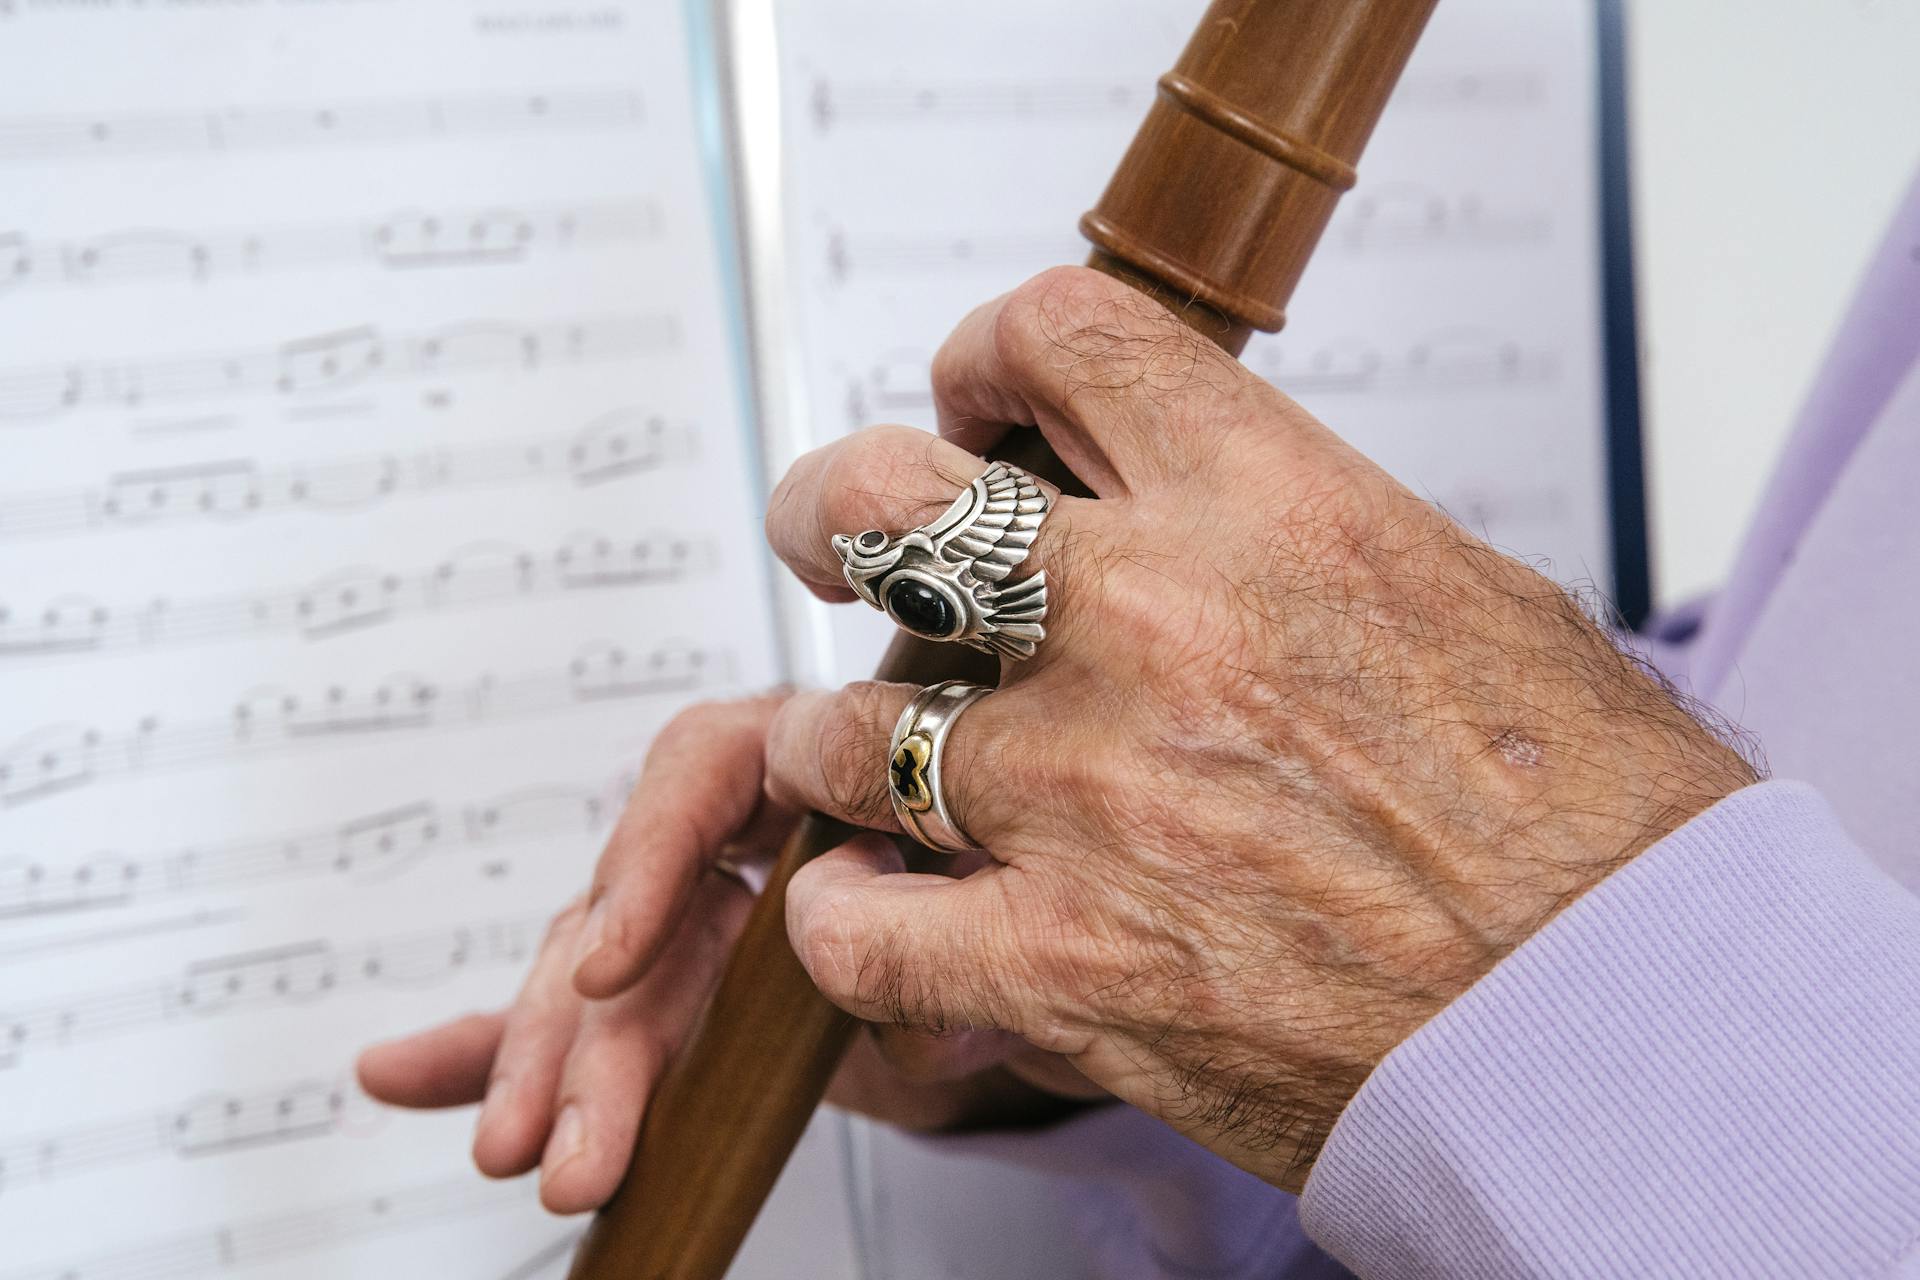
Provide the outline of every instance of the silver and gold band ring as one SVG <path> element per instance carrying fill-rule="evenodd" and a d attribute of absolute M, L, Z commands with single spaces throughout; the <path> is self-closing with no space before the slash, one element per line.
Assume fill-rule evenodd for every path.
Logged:
<path fill-rule="evenodd" d="M 946 854 L 973 851 L 981 848 L 953 819 L 942 790 L 941 762 L 944 745 L 953 726 L 966 709 L 993 690 L 987 687 L 951 680 L 925 687 L 911 700 L 898 719 L 891 738 L 888 771 L 888 792 L 895 815 L 904 829 L 924 846 Z"/>

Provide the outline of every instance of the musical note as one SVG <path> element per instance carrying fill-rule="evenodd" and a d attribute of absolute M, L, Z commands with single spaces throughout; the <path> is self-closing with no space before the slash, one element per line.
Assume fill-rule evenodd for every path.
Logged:
<path fill-rule="evenodd" d="M 297 337 L 269 347 L 200 355 L 164 356 L 130 362 L 0 370 L 0 421 L 28 423 L 89 406 L 141 407 L 151 404 L 264 394 L 290 399 L 351 389 L 368 383 L 476 372 L 531 372 L 544 367 L 616 360 L 677 345 L 681 322 L 671 314 L 590 317 L 539 326 L 500 321 L 468 321 L 421 333 L 389 334 L 371 325 Z"/>
<path fill-rule="evenodd" d="M 1402 77 L 1390 100 L 1388 109 L 1398 111 L 1506 110 L 1536 106 L 1545 99 L 1545 82 L 1539 71 L 1521 67 L 1490 67 L 1482 69 L 1422 71 Z"/>
<path fill-rule="evenodd" d="M 849 429 L 856 430 L 876 421 L 896 419 L 915 412 L 929 411 L 934 407 L 930 379 L 931 361 L 926 351 L 889 352 L 872 366 L 866 376 L 850 381 L 846 404 Z M 0 516 L 0 531 L 5 528 L 4 518 Z"/>
<path fill-rule="evenodd" d="M 473 1176 L 354 1197 L 319 1206 L 254 1217 L 223 1226 L 141 1241 L 133 1246 L 72 1260 L 30 1264 L 0 1272 L 0 1280 L 191 1280 L 432 1223 L 498 1212 L 525 1200 L 524 1189 L 518 1183 L 493 1181 Z"/>
<path fill-rule="evenodd" d="M 266 837 L 199 843 L 162 853 L 130 854 L 101 850 L 77 857 L 0 856 L 0 920 L 73 916 L 176 896 L 239 891 L 324 877 L 364 884 L 383 882 L 428 859 L 458 856 L 477 857 L 526 842 L 600 834 L 610 825 L 634 779 L 626 770 L 591 785 L 526 785 L 499 796 L 449 806 L 424 798 L 339 822 Z M 489 865 L 482 873 L 495 876 L 500 868 Z"/>
<path fill-rule="evenodd" d="M 0 757 L 0 808 L 40 800 L 92 783 L 99 777 L 102 737 L 95 729 L 68 725 L 56 725 L 40 728 L 14 741 Z M 124 747 L 125 753 L 137 752 L 146 724 L 135 728 Z"/>
<path fill-rule="evenodd" d="M 1104 118 L 1127 123 L 1139 121 L 1153 100 L 1154 92 L 1144 81 L 1111 79 L 864 81 L 815 77 L 808 100 L 809 116 L 816 134 L 853 126 L 907 130 L 920 127 L 930 117 L 1003 129 L 1009 121 L 1042 120 L 1052 123 Z M 1539 76 L 1522 68 L 1407 73 L 1397 86 L 1390 106 L 1398 112 L 1523 108 L 1539 103 L 1545 90 Z"/>
<path fill-rule="evenodd" d="M 645 121 L 641 95 L 627 89 L 580 89 L 563 91 L 352 101 L 304 106 L 241 106 L 203 110 L 67 116 L 0 118 L 0 163 L 120 158 L 200 152 L 231 153 L 306 147 L 429 141 L 521 133 L 561 133 L 635 129 Z"/>
<path fill-rule="evenodd" d="M 1004 267 L 1010 271 L 1029 270 L 1072 258 L 1084 243 L 1070 233 L 1023 233 L 955 235 L 942 237 L 887 235 L 853 237 L 837 228 L 826 235 L 827 275 L 838 285 L 844 285 L 856 272 L 881 276 L 922 271 L 972 271 L 982 267 Z"/>
<path fill-rule="evenodd" d="M 1397 251 L 1438 251 L 1471 247 L 1510 247 L 1538 242 L 1551 227 L 1546 212 L 1490 209 L 1474 194 L 1446 197 L 1413 183 L 1386 183 L 1356 191 L 1340 208 L 1322 241 L 1321 255 Z M 1068 232 L 1021 232 L 938 235 L 914 234 L 854 234 L 838 227 L 825 233 L 825 256 L 828 279 L 843 287 L 857 274 L 881 277 L 927 272 L 973 273 L 982 268 L 1001 268 L 1012 279 L 1073 258 L 1084 243 Z"/>
<path fill-rule="evenodd" d="M 340 1135 L 370 1133 L 381 1126 L 387 1114 L 344 1081 L 301 1080 L 274 1088 L 246 1093 L 206 1092 L 173 1106 L 50 1132 L 0 1138 L 0 1198 L 28 1182 L 43 1183 L 107 1167 L 171 1155 L 184 1159 L 206 1158 L 246 1149 Z"/>
<path fill-rule="evenodd" d="M 499 679 L 487 675 L 448 688 L 425 677 L 398 674 L 358 689 L 336 686 L 305 698 L 269 686 L 240 697 L 219 720 L 165 724 L 158 716 L 143 716 L 117 734 L 87 725 L 46 725 L 0 748 L 0 811 L 111 779 L 319 747 L 345 747 L 425 731 L 444 731 L 588 710 L 606 701 L 689 693 L 730 682 L 733 670 L 729 652 L 669 643 L 634 652 L 597 642 L 559 670 Z"/>
<path fill-rule="evenodd" d="M 1455 393 L 1552 383 L 1560 363 L 1552 351 L 1472 330 L 1443 332 L 1392 353 L 1360 338 L 1338 339 L 1303 352 L 1283 339 L 1252 345 L 1243 358 L 1250 370 L 1298 398 L 1335 395 Z M 865 376 L 849 380 L 845 404 L 849 429 L 933 410 L 928 358 L 923 350 L 893 353 L 871 366 Z"/>
<path fill-rule="evenodd" d="M 1416 183 L 1382 183 L 1354 193 L 1328 228 L 1328 246 L 1351 252 L 1405 250 L 1437 251 L 1484 247 L 1509 247 L 1535 244 L 1545 238 L 1552 224 L 1547 211 L 1488 209 L 1479 197 L 1471 194 L 1449 198 Z"/>
<path fill-rule="evenodd" d="M 1550 383 L 1559 371 L 1554 352 L 1478 331 L 1464 329 L 1440 332 L 1394 353 L 1358 338 L 1338 340 L 1303 353 L 1282 341 L 1261 346 L 1246 357 L 1249 368 L 1291 395 L 1302 397 L 1349 394 L 1431 394 L 1479 391 Z"/>
<path fill-rule="evenodd" d="M 617 645 L 596 642 L 560 670 L 496 680 L 490 675 L 450 687 L 413 674 L 398 674 L 361 689 L 335 686 L 304 698 L 270 686 L 237 698 L 223 718 L 172 724 L 147 714 L 119 733 L 65 723 L 34 730 L 0 750 L 0 810 L 18 807 L 110 779 L 329 746 L 351 746 L 430 731 L 447 731 L 587 710 L 610 701 L 688 693 L 730 681 L 730 654 L 720 649 L 668 643 L 633 652 Z"/>
<path fill-rule="evenodd" d="M 359 220 L 278 226 L 243 231 L 223 229 L 177 230 L 146 228 L 117 230 L 81 239 L 41 241 L 19 230 L 0 235 L 0 300 L 12 292 L 60 287 L 102 287 L 173 279 L 201 283 L 355 264 L 386 271 L 521 264 L 537 255 L 584 251 L 656 239 L 665 228 L 659 203 L 651 200 L 574 206 L 407 209 Z"/>
<path fill-rule="evenodd" d="M 1101 116 L 1141 116 L 1153 99 L 1153 89 L 1136 81 L 1119 79 L 980 82 L 976 81 L 909 83 L 900 81 L 835 83 L 825 78 L 815 79 L 810 98 L 811 118 L 817 132 L 853 125 L 902 127 L 930 115 L 970 118 L 998 125 L 1006 118 Z"/>
<path fill-rule="evenodd" d="M 34 256 L 25 236 L 18 232 L 0 233 L 0 294 L 34 278 Z"/>
<path fill-rule="evenodd" d="M 22 666 L 54 660 L 92 657 L 130 649 L 189 645 L 285 634 L 311 643 L 436 613 L 552 599 L 572 594 L 684 582 L 716 572 L 720 560 L 713 540 L 654 530 L 626 539 L 584 530 L 549 551 L 533 553 L 511 543 L 481 542 L 457 549 L 429 566 L 398 570 L 359 565 L 338 570 L 304 586 L 200 597 L 158 597 L 139 604 L 109 604 L 80 593 L 59 596 L 36 608 L 16 608 L 0 600 L 0 667 Z"/>
<path fill-rule="evenodd" d="M 347 458 L 269 469 L 241 457 L 115 473 L 100 484 L 82 489 L 0 496 L 0 542 L 116 530 L 176 521 L 230 521 L 285 513 L 358 510 L 404 497 L 552 479 L 583 487 L 624 479 L 688 461 L 695 451 L 695 430 L 636 407 L 601 414 L 574 433 L 407 453 Z M 68 642 L 80 615 L 71 613 L 60 620 Z M 10 624 L 0 617 L 0 646 L 7 641 Z"/>
<path fill-rule="evenodd" d="M 313 939 L 188 962 L 175 977 L 94 991 L 26 1007 L 0 1008 L 0 1069 L 15 1068 L 30 1054 L 48 1052 L 141 1029 L 289 1005 L 306 1004 L 364 990 L 434 984 L 474 967 L 517 966 L 529 959 L 549 920 L 543 914 L 474 923 L 348 945 Z"/>
<path fill-rule="evenodd" d="M 703 127 L 711 100 L 685 5 L 608 6 L 575 15 L 446 4 L 146 5 L 82 15 L 48 4 L 9 23 L 0 0 L 0 192 L 0 304 L 0 876 L 0 1276 L 95 1280 L 196 1280 L 230 1273 L 401 1274 L 433 1236 L 429 1273 L 499 1277 L 576 1230 L 541 1213 L 530 1185 L 485 1183 L 441 1125 L 378 1119 L 329 1069 L 372 1039 L 508 998 L 547 924 L 611 830 L 653 730 L 689 699 L 778 681 L 785 659 L 756 524 L 761 479 L 736 245 Z"/>

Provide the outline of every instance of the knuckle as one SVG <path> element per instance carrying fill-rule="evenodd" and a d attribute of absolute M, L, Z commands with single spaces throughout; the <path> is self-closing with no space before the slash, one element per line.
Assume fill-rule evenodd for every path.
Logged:
<path fill-rule="evenodd" d="M 1207 619 L 1197 616 L 1197 604 L 1190 592 L 1170 579 L 1157 565 L 1143 567 L 1138 561 L 1115 566 L 1115 571 L 1104 574 L 1097 607 L 1102 623 L 1145 657 L 1181 652 L 1207 641 Z"/>
<path fill-rule="evenodd" d="M 1136 532 L 1128 546 L 1073 547 L 1066 559 L 1077 613 L 1070 624 L 1088 633 L 1101 650 L 1126 664 L 1129 678 L 1149 692 L 1170 686 L 1186 691 L 1193 682 L 1208 685 L 1226 671 L 1239 671 L 1255 659 L 1251 644 L 1259 619 L 1248 615 L 1228 567 L 1215 574 L 1195 573 L 1191 566 L 1219 559 L 1184 530 L 1151 528 Z"/>
<path fill-rule="evenodd" d="M 936 991 L 923 975 L 916 974 L 896 936 L 867 940 L 867 944 L 852 955 L 851 988 L 854 1000 L 875 1020 L 887 1025 L 940 1035 L 956 1029 L 942 1010 Z"/>
<path fill-rule="evenodd" d="M 1031 384 L 1050 367 L 1050 358 L 1057 344 L 1058 318 L 1063 296 L 1070 296 L 1079 286 L 1068 277 L 1074 268 L 1055 268 L 1035 276 L 1014 289 L 993 318 L 990 335 L 991 346 L 996 362 L 1019 382 Z"/>
<path fill-rule="evenodd" d="M 779 528 L 781 515 L 793 505 L 807 480 L 818 468 L 820 450 L 816 449 L 795 459 L 772 488 L 766 510 L 765 523 L 770 531 Z"/>
<path fill-rule="evenodd" d="M 1162 403 L 1175 394 L 1197 402 L 1204 396 L 1206 423 L 1216 426 L 1245 412 L 1230 408 L 1243 390 L 1265 386 L 1229 355 L 1150 296 L 1104 274 L 1084 268 L 1057 268 L 1027 282 L 1011 296 L 999 317 L 994 339 L 998 356 L 1011 375 L 1025 384 L 1030 393 L 1067 399 L 1093 392 L 1137 415 L 1143 391 Z M 1173 474 L 1186 474 L 1203 460 L 1187 445 Z"/>
<path fill-rule="evenodd" d="M 943 797 L 959 827 L 980 842 L 1005 832 L 1015 825 L 1019 810 L 1033 804 L 1046 791 L 1043 783 L 1052 753 L 1045 739 L 1046 728 L 1037 725 L 1023 731 L 1017 760 L 1009 750 L 1009 735 L 998 728 L 996 720 L 976 717 L 979 710 L 992 700 L 990 695 L 954 726 L 941 759 Z"/>
<path fill-rule="evenodd" d="M 1115 774 L 1099 774 L 1080 732 L 1064 721 L 1030 706 L 1018 692 L 1002 690 L 981 700 L 954 726 L 942 758 L 943 795 L 958 825 L 1005 859 L 1018 853 L 1007 844 L 1037 830 L 1057 830 L 1060 818 L 1101 812 L 1109 803 L 1103 796 Z M 1112 722 L 1097 702 L 1089 701 L 1083 709 L 1109 727 Z"/>
<path fill-rule="evenodd" d="M 857 825 L 869 827 L 890 826 L 891 804 L 886 791 L 885 760 L 891 725 L 886 716 L 894 698 L 888 686 L 875 682 L 859 682 L 844 689 L 835 699 L 819 739 L 819 759 L 826 794 L 840 812 Z"/>
<path fill-rule="evenodd" d="M 929 488 L 930 456 L 934 438 L 914 428 L 897 425 L 879 425 L 865 428 L 844 439 L 825 467 L 819 501 L 823 518 L 833 531 L 851 531 L 870 526 L 879 512 L 891 501 Z"/>
<path fill-rule="evenodd" d="M 902 690 L 900 686 L 877 680 L 853 681 L 842 690 L 841 718 L 858 727 L 867 737 L 876 738 L 882 747 L 898 715 Z"/>
<path fill-rule="evenodd" d="M 823 893 L 812 902 L 795 943 L 797 954 L 806 970 L 823 993 L 837 1001 L 855 1001 L 858 995 L 857 986 L 862 966 L 856 961 L 864 939 L 855 905 L 845 892 L 834 890 Z"/>
<path fill-rule="evenodd" d="M 947 403 L 973 384 L 973 367 L 967 348 L 950 338 L 936 350 L 929 367 L 929 385 L 936 404 Z"/>
<path fill-rule="evenodd" d="M 994 321 L 992 337 L 995 354 L 1008 371 L 1025 378 L 1054 373 L 1057 359 L 1071 344 L 1071 336 L 1099 327 L 1134 327 L 1150 313 L 1151 303 L 1144 296 L 1114 278 L 1088 268 L 1065 266 L 1046 270 L 1013 289 Z"/>
<path fill-rule="evenodd" d="M 647 752 L 648 764 L 691 748 L 706 740 L 716 726 L 728 717 L 731 705 L 715 699 L 689 705 L 673 716 L 656 734 Z"/>

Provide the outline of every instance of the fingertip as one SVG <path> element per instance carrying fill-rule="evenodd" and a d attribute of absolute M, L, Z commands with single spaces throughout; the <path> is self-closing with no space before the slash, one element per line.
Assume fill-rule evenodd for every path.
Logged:
<path fill-rule="evenodd" d="M 397 1042 L 387 1041 L 367 1046 L 356 1055 L 353 1074 L 360 1089 L 375 1100 L 385 1103 L 396 1103 L 397 1099 L 389 1095 L 389 1085 L 392 1069 L 387 1060 Z"/>
<path fill-rule="evenodd" d="M 572 987 L 578 995 L 588 999 L 605 999 L 616 995 L 630 983 L 629 968 L 623 957 L 610 954 L 603 949 L 582 958 L 576 966 L 571 978 Z"/>
<path fill-rule="evenodd" d="M 417 1033 L 365 1047 L 355 1060 L 355 1074 L 361 1088 L 370 1096 L 386 1104 L 414 1108 L 440 1108 L 470 1104 L 481 1098 L 489 1068 L 504 1029 L 504 1017 L 497 1013 L 475 1013 Z"/>
<path fill-rule="evenodd" d="M 539 1193 L 543 1207 L 556 1214 L 571 1214 L 595 1210 L 613 1194 L 621 1171 L 612 1166 L 602 1145 L 597 1140 L 597 1125 L 591 1122 L 582 1104 L 570 1103 L 564 1107 L 542 1155 Z"/>
<path fill-rule="evenodd" d="M 512 1179 L 523 1175 L 537 1167 L 538 1148 L 531 1157 L 522 1157 L 496 1145 L 486 1148 L 477 1137 L 472 1152 L 472 1161 L 478 1171 L 486 1177 L 498 1180 Z"/>
<path fill-rule="evenodd" d="M 544 1115 L 538 1114 L 538 1107 L 518 1098 L 511 1077 L 498 1077 L 490 1083 L 476 1124 L 471 1152 L 473 1163 L 486 1177 L 509 1178 L 526 1173 L 538 1163 L 546 1136 Z"/>
<path fill-rule="evenodd" d="M 624 930 L 618 924 L 620 917 L 611 890 L 597 894 L 582 924 L 575 952 L 571 981 L 576 993 L 589 998 L 598 998 L 618 990 L 629 966 Z"/>
<path fill-rule="evenodd" d="M 618 996 L 633 986 L 646 973 L 651 956 L 637 957 L 624 953 L 604 949 L 583 959 L 574 971 L 571 980 L 575 994 L 590 1000 L 604 1000 Z"/>
<path fill-rule="evenodd" d="M 631 987 L 648 970 L 667 941 L 667 907 L 647 903 L 644 891 L 636 902 L 609 890 L 590 910 L 582 929 L 570 981 L 576 993 L 588 999 L 608 999 Z"/>

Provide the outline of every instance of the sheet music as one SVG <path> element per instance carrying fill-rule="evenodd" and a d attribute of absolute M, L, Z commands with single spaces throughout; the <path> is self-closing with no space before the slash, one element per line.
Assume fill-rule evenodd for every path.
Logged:
<path fill-rule="evenodd" d="M 718 220 L 696 5 L 657 0 L 281 0 L 272 4 L 0 3 L 0 1204 L 0 1280 L 441 1276 L 518 1280 L 555 1273 L 580 1229 L 539 1212 L 528 1183 L 489 1184 L 467 1168 L 468 1114 L 394 1115 L 356 1094 L 348 1067 L 357 1045 L 508 996 L 549 913 L 579 887 L 656 728 L 686 700 L 762 686 L 782 674 L 757 523 L 760 484 L 737 341 L 740 292 Z M 1460 517 L 1573 576 L 1606 577 L 1588 9 L 1576 0 L 1451 0 L 1443 7 L 1277 340 L 1259 340 L 1247 360 Z M 1198 0 L 948 6 L 788 0 L 779 5 L 793 370 L 770 370 L 763 396 L 794 394 L 815 440 L 878 419 L 929 423 L 927 357 L 964 310 L 1042 267 L 1084 255 L 1072 224 L 1096 194 L 1198 11 Z M 768 1210 L 766 1230 L 811 1252 L 749 1241 L 741 1275 L 849 1274 L 836 1153 L 816 1143 Z M 864 674 L 887 631 L 876 614 L 839 609 L 823 636 L 846 675 Z"/>
<path fill-rule="evenodd" d="M 560 1269 L 579 1228 L 539 1212 L 529 1180 L 493 1185 L 469 1170 L 469 1112 L 425 1117 L 378 1110 L 352 1087 L 357 1046 L 510 995 L 551 912 L 580 888 L 654 730 L 686 700 L 763 686 L 779 676 L 731 282 L 701 141 L 689 10 L 669 2 L 577 7 L 547 0 L 318 0 L 260 5 L 109 3 L 0 5 L 0 1242 L 4 1280 L 196 1280 L 199 1276 L 524 1278 Z"/>
<path fill-rule="evenodd" d="M 1604 455 L 1599 239 L 1597 226 L 1594 14 L 1589 0 L 1448 0 L 1438 10 L 1291 305 L 1287 330 L 1251 343 L 1244 359 L 1403 480 L 1509 551 L 1546 560 L 1561 579 L 1611 579 Z M 801 389 L 805 443 L 881 420 L 933 426 L 926 376 L 930 354 L 965 311 L 1047 266 L 1085 259 L 1076 220 L 1096 199 L 1203 6 L 1199 0 L 986 0 L 966 6 L 900 5 L 871 0 L 781 0 L 778 6 L 784 131 L 783 188 L 791 382 Z M 841 609 L 819 623 L 820 641 L 845 677 L 865 673 L 888 635 L 883 618 Z"/>

